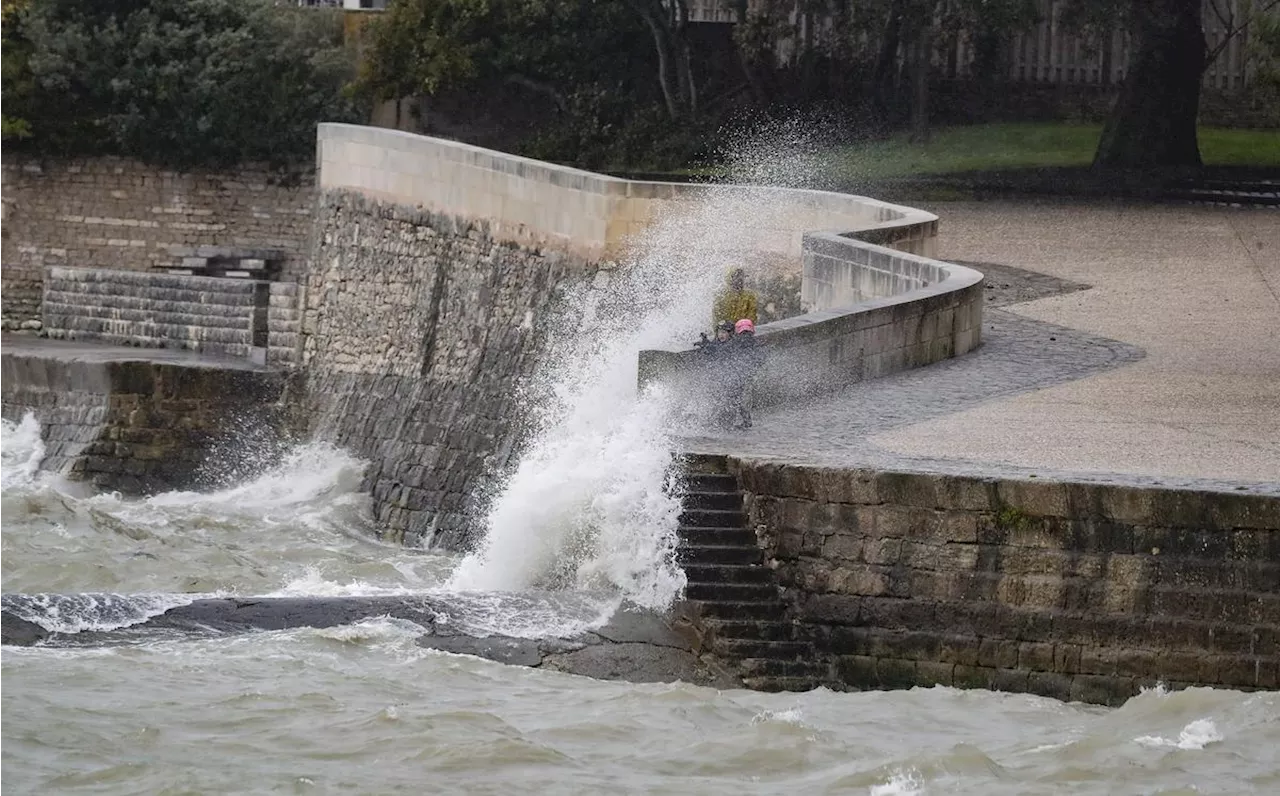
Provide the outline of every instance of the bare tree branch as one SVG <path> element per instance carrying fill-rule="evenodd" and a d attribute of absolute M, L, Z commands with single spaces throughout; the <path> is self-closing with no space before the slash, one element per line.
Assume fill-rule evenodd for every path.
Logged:
<path fill-rule="evenodd" d="M 1211 4 L 1217 17 L 1227 29 L 1221 41 L 1207 53 L 1205 64 L 1206 70 L 1226 48 L 1233 38 L 1241 34 L 1252 22 L 1261 17 L 1280 4 L 1280 0 L 1272 0 L 1259 9 L 1254 9 L 1252 13 L 1244 17 L 1239 23 L 1234 25 L 1228 24 L 1228 20 L 1234 21 L 1234 14 L 1230 15 L 1225 20 L 1217 5 L 1217 0 L 1211 0 Z"/>

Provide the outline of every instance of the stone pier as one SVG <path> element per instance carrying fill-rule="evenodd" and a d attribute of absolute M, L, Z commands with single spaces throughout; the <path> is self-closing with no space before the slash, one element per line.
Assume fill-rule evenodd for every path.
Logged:
<path fill-rule="evenodd" d="M 1 360 L 3 417 L 16 422 L 30 411 L 40 420 L 47 452 L 41 468 L 89 482 L 101 489 L 140 494 L 198 486 L 217 477 L 208 469 L 211 452 L 218 444 L 231 457 L 220 463 L 234 470 L 235 460 L 252 450 L 254 440 L 272 437 L 282 421 L 277 408 L 286 383 L 285 374 L 240 359 L 212 357 L 184 351 L 136 349 L 4 335 Z"/>

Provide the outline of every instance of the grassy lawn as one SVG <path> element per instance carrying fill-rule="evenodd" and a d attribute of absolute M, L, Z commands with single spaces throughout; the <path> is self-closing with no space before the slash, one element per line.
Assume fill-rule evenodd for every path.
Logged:
<path fill-rule="evenodd" d="M 845 181 L 858 182 L 964 172 L 1049 167 L 1080 167 L 1090 165 L 1101 131 L 1101 125 L 1010 123 L 936 129 L 926 144 L 910 144 L 905 133 L 864 145 L 843 148 L 833 153 L 833 176 Z M 1199 134 L 1201 154 L 1206 165 L 1280 166 L 1280 132 L 1255 130 L 1201 128 Z"/>

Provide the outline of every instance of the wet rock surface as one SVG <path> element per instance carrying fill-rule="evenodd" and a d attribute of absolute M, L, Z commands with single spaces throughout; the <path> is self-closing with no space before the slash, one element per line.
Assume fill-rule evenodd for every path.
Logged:
<path fill-rule="evenodd" d="M 600 679 L 640 682 L 686 682 L 723 688 L 740 687 L 742 683 L 699 654 L 690 635 L 680 632 L 671 616 L 630 607 L 621 608 L 606 625 L 568 638 L 522 638 L 500 635 L 471 635 L 453 630 L 453 623 L 442 619 L 449 612 L 448 596 L 305 598 L 228 598 L 200 599 L 120 629 L 69 633 L 53 632 L 14 613 L 24 595 L 7 595 L 3 611 L 3 645 L 93 646 L 134 642 L 156 637 L 225 635 L 306 627 L 325 628 L 350 624 L 371 618 L 388 617 L 414 622 L 428 631 L 417 641 L 420 646 L 449 653 L 470 655 L 505 664 L 537 667 Z"/>
<path fill-rule="evenodd" d="M 741 687 L 741 681 L 697 653 L 690 637 L 675 629 L 670 616 L 645 611 L 623 609 L 604 626 L 568 639 L 525 639 L 506 636 L 430 635 L 418 639 L 419 646 L 446 652 L 471 655 L 502 663 L 535 667 L 604 680 L 618 680 L 630 682 L 669 682 L 680 681 L 720 688 Z"/>

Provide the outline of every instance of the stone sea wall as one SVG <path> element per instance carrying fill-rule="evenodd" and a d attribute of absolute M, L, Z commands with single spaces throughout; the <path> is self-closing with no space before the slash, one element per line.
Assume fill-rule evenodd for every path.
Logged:
<path fill-rule="evenodd" d="M 249 453 L 254 436 L 268 437 L 265 431 L 276 424 L 272 408 L 283 392 L 283 375 L 245 366 L 218 366 L 144 360 L 106 359 L 76 346 L 43 341 L 29 351 L 20 340 L 7 341 L 0 363 L 0 403 L 5 418 L 17 422 L 26 412 L 34 412 L 41 424 L 47 454 L 41 468 L 62 473 L 73 480 L 89 481 L 97 488 L 139 495 L 214 483 L 217 474 L 207 468 L 212 461 L 234 468 L 238 456 Z M 219 459 L 218 445 L 225 444 L 226 459 Z"/>
<path fill-rule="evenodd" d="M 1116 704 L 1159 680 L 1173 686 L 1214 685 L 1243 689 L 1280 687 L 1280 500 L 1256 495 L 1090 484 L 815 468 L 730 460 L 747 494 L 749 518 L 777 574 L 790 615 L 838 684 L 862 689 L 940 685 L 1028 692 L 1057 698 Z"/>
<path fill-rule="evenodd" d="M 431 542 L 455 548 L 470 540 L 475 503 L 493 477 L 506 466 L 517 442 L 522 413 L 517 386 L 531 373 L 543 340 L 541 332 L 555 306 L 560 291 L 594 277 L 595 266 L 568 253 L 538 250 L 494 239 L 486 223 L 410 208 L 337 190 L 326 191 L 318 208 L 312 260 L 300 321 L 307 413 L 313 434 L 371 461 L 364 486 L 372 493 L 376 517 L 392 536 L 410 543 Z"/>
<path fill-rule="evenodd" d="M 315 180 L 311 170 L 279 171 L 252 165 L 225 172 L 180 173 L 118 158 L 75 160 L 42 160 L 5 155 L 3 162 L 2 322 L 5 330 L 39 322 L 44 268 L 58 266 L 144 271 L 159 265 L 175 265 L 180 258 L 171 252 L 172 247 L 222 246 L 283 251 L 284 278 L 295 279 L 304 268 Z"/>
<path fill-rule="evenodd" d="M 873 238 L 902 252 L 932 253 L 937 218 L 927 213 L 866 198 L 824 192 L 752 187 L 681 185 L 627 181 L 405 132 L 327 123 L 318 130 L 318 200 L 310 252 L 310 269 L 298 288 L 296 341 L 284 332 L 280 339 L 294 341 L 305 383 L 306 414 L 316 435 L 348 448 L 372 462 L 366 478 L 377 518 L 396 539 L 455 547 L 468 543 L 486 492 L 512 460 L 525 418 L 516 389 L 533 370 L 542 348 L 540 334 L 556 310 L 558 290 L 607 285 L 607 270 L 639 251 L 673 244 L 728 263 L 786 259 L 798 276 L 807 233 L 829 229 Z M 672 214 L 697 219 L 697 226 L 673 241 L 650 235 L 654 223 Z M 831 344 L 816 323 L 794 337 L 813 340 L 825 353 Z M 758 225 L 743 225 L 739 214 L 748 207 L 769 209 Z M 848 246 L 867 245 L 845 237 Z"/>

